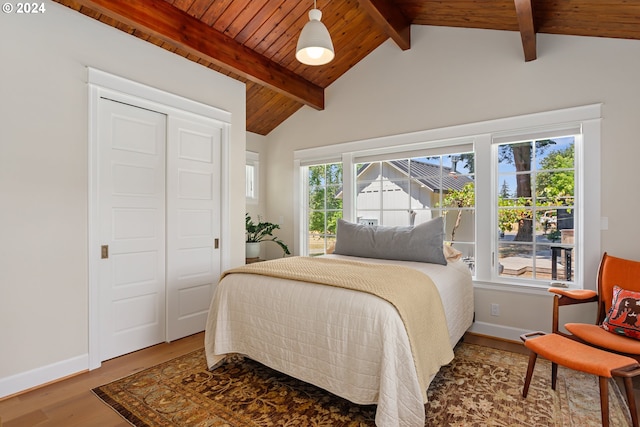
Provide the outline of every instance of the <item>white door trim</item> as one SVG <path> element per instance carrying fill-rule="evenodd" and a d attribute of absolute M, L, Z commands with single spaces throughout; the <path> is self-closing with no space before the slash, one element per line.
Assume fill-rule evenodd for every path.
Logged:
<path fill-rule="evenodd" d="M 229 124 L 231 123 L 231 113 L 224 110 L 195 101 L 123 78 L 91 67 L 87 67 L 88 73 L 88 83 L 99 87 L 103 89 L 108 89 L 133 98 L 147 101 L 147 103 L 155 104 L 161 108 L 178 110 L 182 112 L 188 112 Z"/>
<path fill-rule="evenodd" d="M 229 164 L 229 141 L 231 121 L 231 113 L 132 81 L 92 68 L 88 68 L 88 104 L 89 110 L 88 119 L 88 321 L 89 369 L 95 369 L 101 366 L 100 349 L 99 299 L 97 271 L 100 254 L 100 245 L 98 228 L 97 196 L 98 192 L 98 152 L 97 148 L 98 138 L 98 101 L 102 97 L 167 114 L 178 113 L 189 113 L 215 120 L 223 123 L 223 132 L 221 164 L 221 229 L 223 233 L 220 242 L 221 269 L 230 265 L 229 237 L 227 231 L 229 227 L 230 213 L 228 208 L 230 201 L 230 183 L 228 178 Z"/>

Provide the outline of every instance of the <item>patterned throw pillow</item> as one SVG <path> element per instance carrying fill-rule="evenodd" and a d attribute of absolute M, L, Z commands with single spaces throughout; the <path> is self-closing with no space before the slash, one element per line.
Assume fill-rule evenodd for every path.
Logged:
<path fill-rule="evenodd" d="M 638 317 L 640 313 L 640 292 L 626 290 L 614 285 L 612 305 L 607 315 L 602 324 L 604 329 L 615 334 L 623 335 L 640 340 L 640 323 Z"/>

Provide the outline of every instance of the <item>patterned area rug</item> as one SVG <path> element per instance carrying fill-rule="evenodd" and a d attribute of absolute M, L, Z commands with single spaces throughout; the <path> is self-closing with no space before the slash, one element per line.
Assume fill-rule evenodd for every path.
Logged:
<path fill-rule="evenodd" d="M 226 363 L 212 372 L 207 370 L 203 349 L 199 350 L 92 390 L 95 394 L 134 426 L 218 426 L 223 427 L 314 426 L 374 426 L 375 406 L 356 405 L 313 386 L 274 371 L 254 361 L 237 356 L 228 359 Z M 465 343 L 456 346 L 454 362 L 442 369 L 428 389 L 429 402 L 425 406 L 427 414 L 426 426 L 601 426 L 601 419 L 597 378 L 560 367 L 556 393 L 550 389 L 550 364 L 542 358 L 538 359 L 527 399 L 521 397 L 528 356 Z M 615 382 L 610 381 L 610 421 L 612 426 L 631 426 L 625 400 Z"/>

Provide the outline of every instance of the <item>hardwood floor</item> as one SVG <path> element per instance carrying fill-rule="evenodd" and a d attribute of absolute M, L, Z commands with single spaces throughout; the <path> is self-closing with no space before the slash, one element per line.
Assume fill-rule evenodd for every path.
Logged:
<path fill-rule="evenodd" d="M 202 347 L 205 333 L 200 333 L 166 344 L 161 344 L 104 362 L 100 368 L 48 385 L 0 401 L 0 427 L 34 427 L 39 426 L 90 427 L 129 427 L 130 425 L 111 409 L 100 401 L 90 390 L 93 388 L 179 356 Z M 465 342 L 526 354 L 529 352 L 521 343 L 501 340 L 473 334 L 465 334 Z M 634 382 L 637 402 L 640 408 L 640 385 Z"/>
<path fill-rule="evenodd" d="M 91 393 L 91 389 L 203 347 L 204 333 L 200 333 L 173 342 L 169 344 L 164 343 L 104 362 L 100 368 L 0 401 L 0 427 L 54 426 L 75 427 L 131 427 L 126 421 Z"/>

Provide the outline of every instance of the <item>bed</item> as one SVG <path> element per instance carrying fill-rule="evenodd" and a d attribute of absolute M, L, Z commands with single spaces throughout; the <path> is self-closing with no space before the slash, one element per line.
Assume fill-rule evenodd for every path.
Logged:
<path fill-rule="evenodd" d="M 405 268 L 420 271 L 431 279 L 440 298 L 443 314 L 425 329 L 445 334 L 443 356 L 434 369 L 421 371 L 412 351 L 417 347 L 398 307 L 386 300 L 370 293 L 352 289 L 250 273 L 241 270 L 224 276 L 218 284 L 210 309 L 205 334 L 205 348 L 208 366 L 212 369 L 222 363 L 227 354 L 239 353 L 274 369 L 322 388 L 357 404 L 376 404 L 376 425 L 380 427 L 391 426 L 424 426 L 425 418 L 426 388 L 441 365 L 448 363 L 453 356 L 452 349 L 473 322 L 473 292 L 470 273 L 466 264 L 459 260 L 436 263 L 333 254 L 321 257 L 322 264 L 357 263 L 372 267 L 390 265 L 382 268 Z M 429 297 L 427 304 L 433 304 L 438 298 Z"/>

